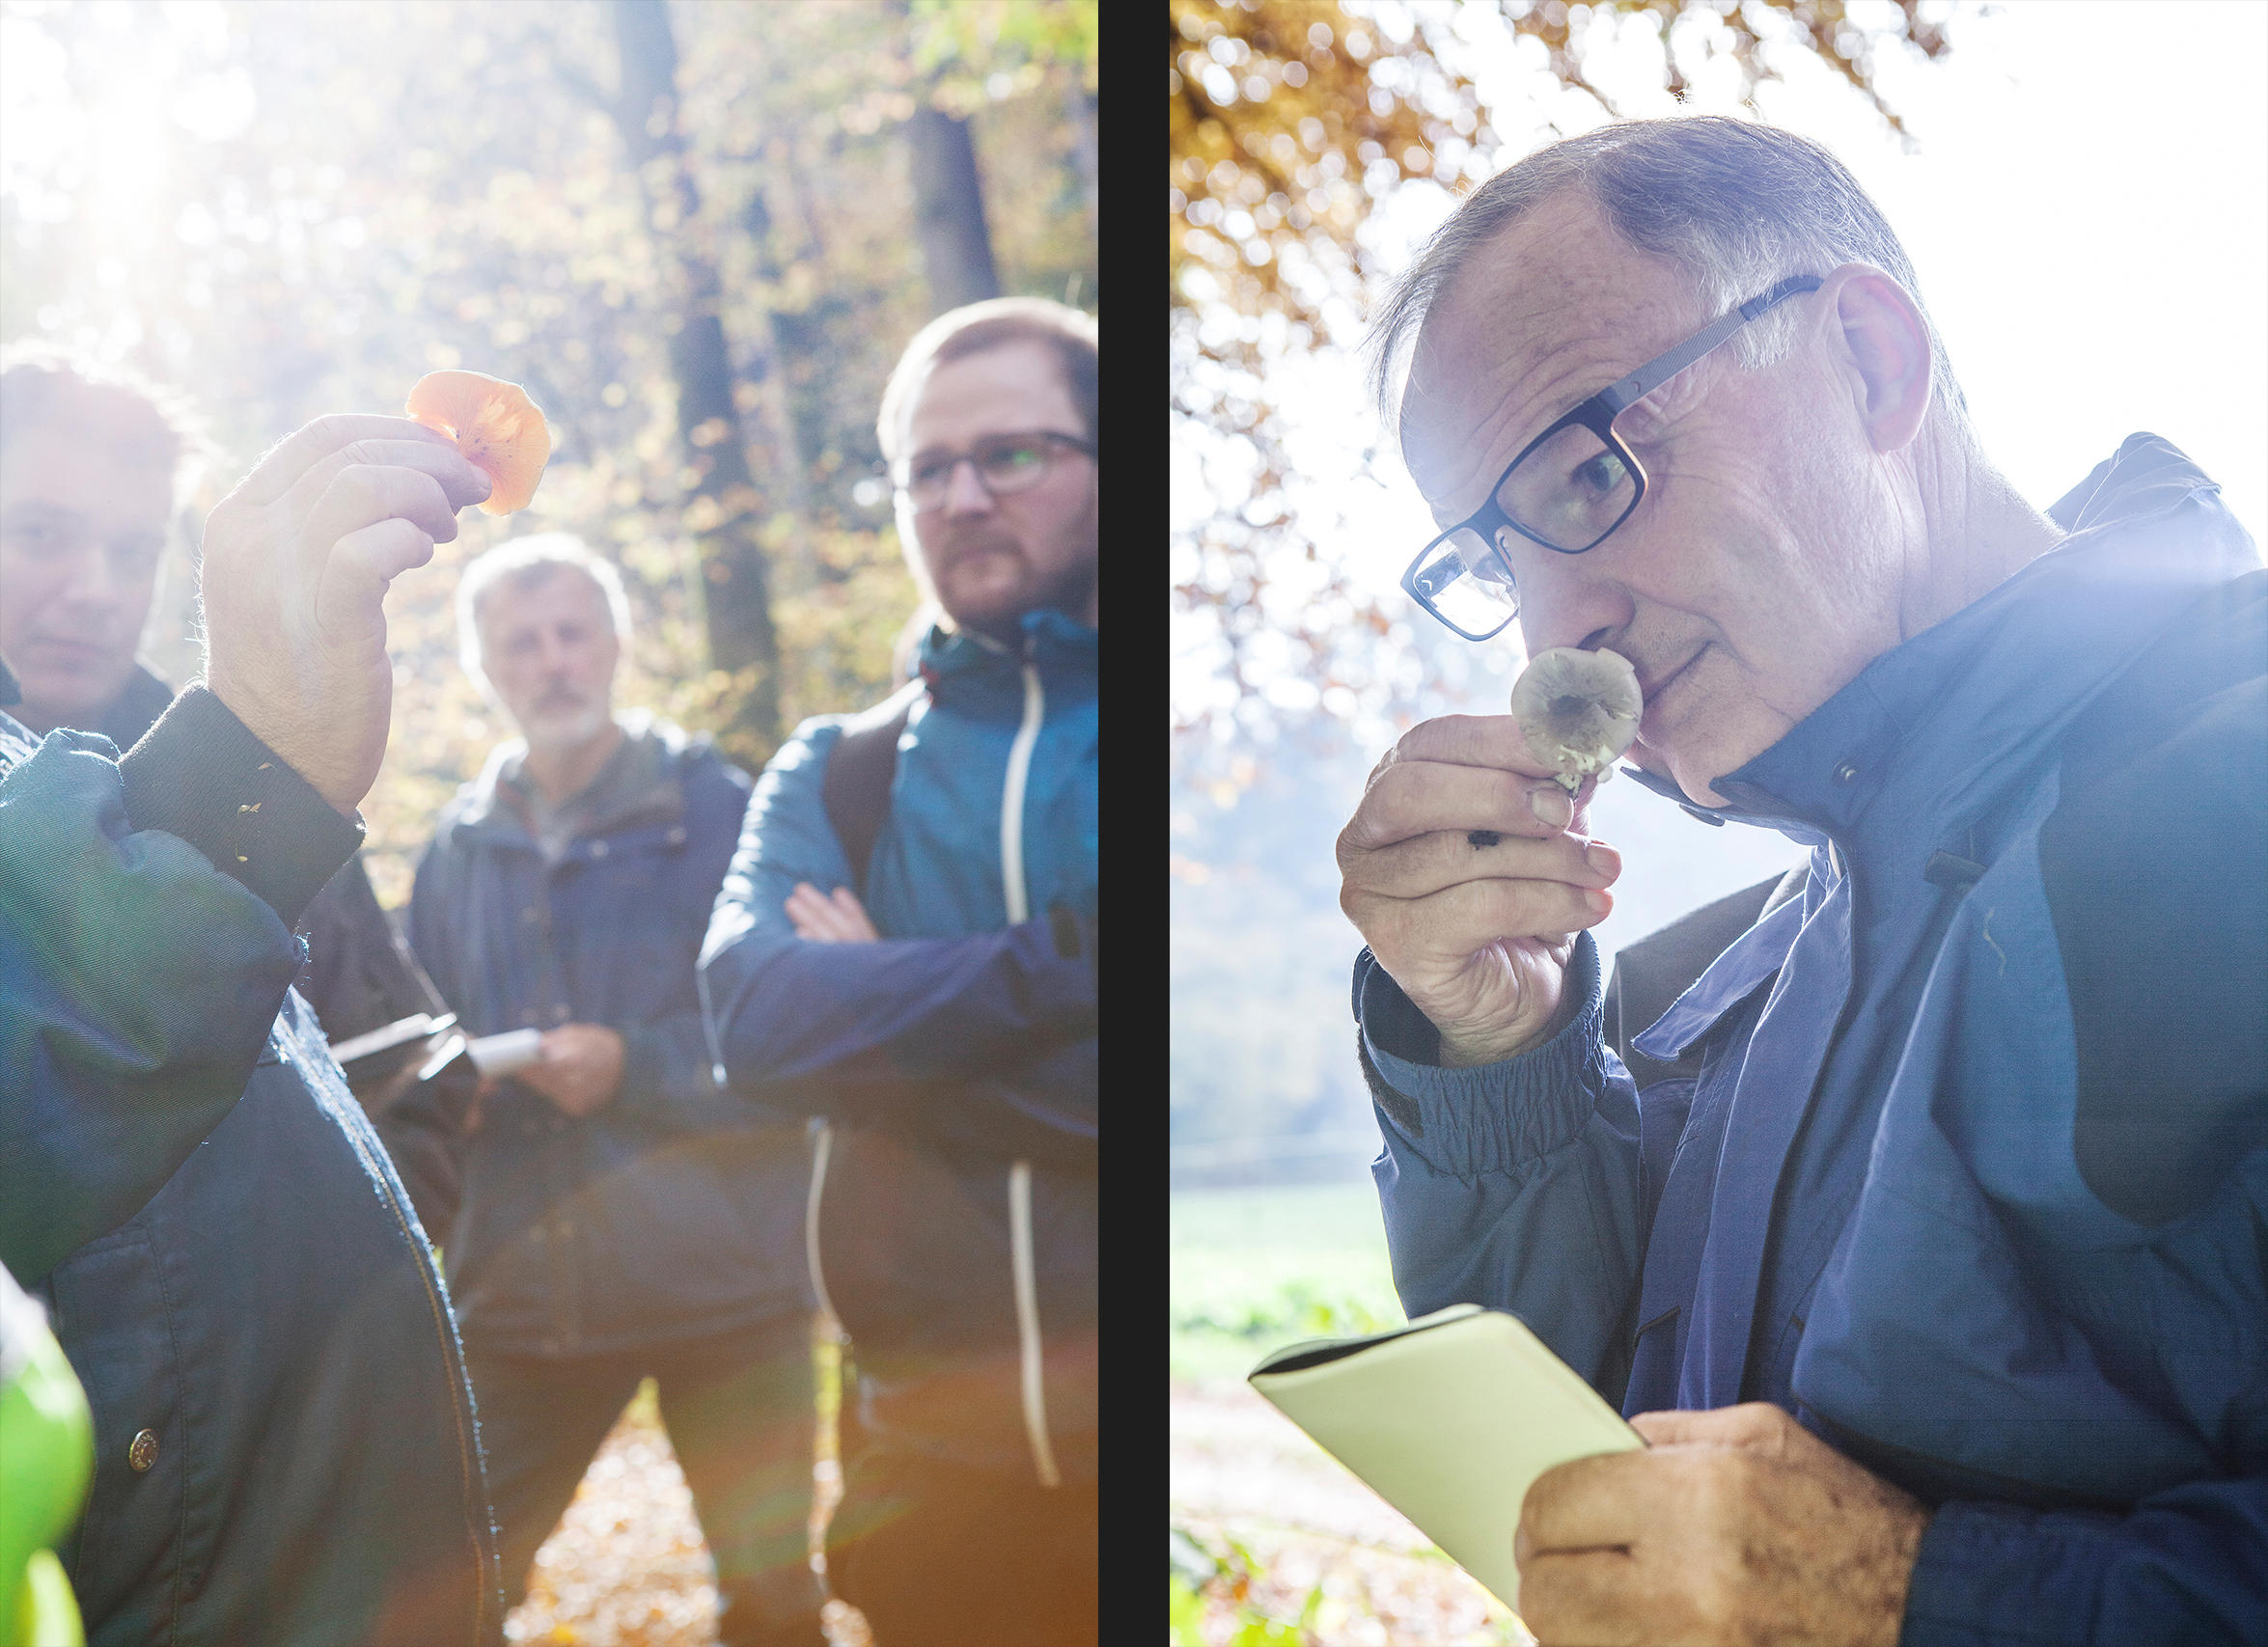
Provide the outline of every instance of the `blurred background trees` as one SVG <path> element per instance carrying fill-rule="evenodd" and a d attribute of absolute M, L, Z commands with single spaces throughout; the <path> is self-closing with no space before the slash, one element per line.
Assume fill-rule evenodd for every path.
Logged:
<path fill-rule="evenodd" d="M 219 452 L 188 511 L 149 651 L 176 682 L 190 676 L 194 533 L 208 507 L 270 443 L 325 410 L 395 410 L 423 371 L 457 365 L 524 383 L 551 421 L 555 455 L 533 508 L 503 521 L 468 513 L 461 537 L 389 598 L 399 679 L 394 742 L 367 811 L 373 880 L 392 904 L 441 804 L 505 732 L 455 666 L 454 573 L 480 550 L 528 531 L 574 530 L 622 565 L 639 624 L 623 697 L 707 731 L 753 770 L 803 715 L 861 706 L 889 688 L 893 648 L 917 600 L 899 557 L 872 424 L 881 385 L 901 343 L 932 314 L 981 295 L 1026 292 L 1098 307 L 1094 212 L 1095 9 L 1093 0 L 833 0 L 826 4 L 197 0 L 174 5 L 14 0 L 0 6 L 0 339 L 61 338 L 186 388 L 207 415 Z"/>

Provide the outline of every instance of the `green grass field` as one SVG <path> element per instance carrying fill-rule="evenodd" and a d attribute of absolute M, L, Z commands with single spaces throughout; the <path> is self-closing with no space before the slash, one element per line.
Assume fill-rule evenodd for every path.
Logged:
<path fill-rule="evenodd" d="M 1367 1181 L 1342 1184 L 1175 1192 L 1171 1197 L 1171 1374 L 1179 1381 L 1239 1380 L 1267 1353 L 1299 1339 L 1365 1333 L 1404 1320 L 1394 1288 L 1375 1193 Z"/>

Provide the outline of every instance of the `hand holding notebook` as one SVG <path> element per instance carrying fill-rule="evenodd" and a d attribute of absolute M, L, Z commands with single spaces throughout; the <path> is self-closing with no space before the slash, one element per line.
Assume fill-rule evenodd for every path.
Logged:
<path fill-rule="evenodd" d="M 1544 1471 L 1572 1459 L 1644 1446 L 1639 1434 L 1514 1316 L 1466 1304 L 1436 1312 L 1387 1332 L 1351 1340 L 1312 1341 L 1278 1351 L 1249 1375 L 1253 1386 L 1408 1518 L 1507 1606 L 1518 1610 L 1518 1575 L 1512 1547 L 1527 1488 Z"/>

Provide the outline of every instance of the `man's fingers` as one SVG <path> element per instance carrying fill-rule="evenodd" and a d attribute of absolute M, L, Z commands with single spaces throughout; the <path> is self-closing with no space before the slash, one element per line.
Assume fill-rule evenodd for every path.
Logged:
<path fill-rule="evenodd" d="M 331 644 L 348 645 L 374 640 L 382 646 L 385 631 L 383 597 L 391 578 L 430 562 L 435 540 L 408 519 L 387 518 L 342 536 L 332 547 L 317 582 L 316 619 L 318 632 Z"/>
<path fill-rule="evenodd" d="M 458 534 L 456 515 L 438 480 L 424 471 L 398 466 L 355 466 L 343 469 L 332 480 L 300 526 L 298 535 L 303 551 L 312 557 L 322 557 L 333 543 L 368 526 L 395 517 L 414 523 L 436 542 L 453 541 Z"/>
<path fill-rule="evenodd" d="M 1646 1451 L 1636 1450 L 1581 1458 L 1544 1471 L 1531 1486 L 1522 1503 L 1514 1553 L 1522 1562 L 1550 1551 L 1628 1548 L 1638 1541 L 1646 1507 L 1659 1494 L 1658 1462 Z"/>
<path fill-rule="evenodd" d="M 878 933 L 855 893 L 848 887 L 837 888 L 832 895 L 831 903 L 843 920 L 846 937 L 853 941 L 871 941 L 878 938 Z"/>
<path fill-rule="evenodd" d="M 1715 1410 L 1694 1411 L 1668 1410 L 1636 1415 L 1629 1422 L 1653 1446 L 1687 1444 L 1714 1444 L 1757 1448 L 1777 1453 L 1784 1449 L 1791 1429 L 1797 1428 L 1792 1417 L 1783 1409 L 1769 1402 L 1751 1402 Z"/>
<path fill-rule="evenodd" d="M 845 942 L 856 936 L 841 908 L 829 895 L 807 884 L 798 884 L 786 901 L 785 909 L 801 939 L 817 942 Z"/>
<path fill-rule="evenodd" d="M 320 459 L 358 440 L 414 441 L 456 451 L 449 438 L 408 418 L 371 414 L 336 414 L 318 418 L 270 448 L 235 490 L 235 494 L 248 504 L 263 505 L 279 501 L 311 466 Z"/>
<path fill-rule="evenodd" d="M 1631 1605 L 1637 1560 L 1625 1550 L 1602 1549 L 1524 1555 L 1520 1560 L 1520 1609 L 1522 1620 L 1535 1635 L 1541 1647 L 1662 1647 L 1662 1642 Z"/>
<path fill-rule="evenodd" d="M 1535 758 L 1514 718 L 1508 714 L 1489 716 L 1444 716 L 1422 722 L 1403 734 L 1373 775 L 1378 778 L 1397 765 L 1414 760 L 1495 769 L 1540 779 L 1553 776 L 1556 768 Z"/>
<path fill-rule="evenodd" d="M 1473 955 L 1493 943 L 1518 939 L 1559 939 L 1600 922 L 1612 910 L 1612 894 L 1596 889 L 1536 879 L 1481 879 L 1462 882 L 1422 898 L 1375 897 L 1353 886 L 1341 887 L 1341 908 L 1390 970 L 1409 961 L 1443 963 Z"/>
<path fill-rule="evenodd" d="M 1489 768 L 1425 761 L 1397 763 L 1385 769 L 1371 785 L 1338 841 L 1341 867 L 1354 856 L 1434 831 L 1486 831 L 1540 837 L 1563 832 L 1572 820 L 1574 809 L 1569 795 L 1555 782 Z"/>
<path fill-rule="evenodd" d="M 1345 881 L 1370 894 L 1404 898 L 1423 897 L 1464 881 L 1486 878 L 1539 879 L 1602 889 L 1612 885 L 1621 870 L 1620 855 L 1611 846 L 1561 834 L 1540 840 L 1507 833 L 1452 829 L 1422 835 L 1360 856 L 1344 866 Z"/>
<path fill-rule="evenodd" d="M 342 472 L 356 468 L 399 468 L 415 470 L 431 476 L 441 486 L 451 508 L 459 510 L 484 501 L 493 488 L 488 477 L 447 441 L 401 439 L 357 439 L 328 453 L 310 465 L 290 489 L 287 500 L 303 512 L 312 512 Z"/>

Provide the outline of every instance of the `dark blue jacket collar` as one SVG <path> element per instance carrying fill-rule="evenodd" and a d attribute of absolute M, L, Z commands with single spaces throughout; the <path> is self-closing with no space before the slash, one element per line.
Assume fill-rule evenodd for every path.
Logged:
<path fill-rule="evenodd" d="M 1713 784 L 1730 806 L 1699 808 L 1671 781 L 1626 768 L 1639 782 L 1704 817 L 1775 827 L 1811 845 L 1823 834 L 1848 840 L 1890 788 L 1898 791 L 1899 808 L 1953 816 L 1981 804 L 2099 693 L 2161 628 L 2219 585 L 2260 564 L 2252 541 L 2217 498 L 2218 486 L 2159 436 L 2136 434 L 2048 512 L 2070 533 L 2062 542 L 1951 617 L 1885 653 L 1774 745 Z M 2168 531 L 2170 517 L 2186 510 L 2191 518 Z"/>

